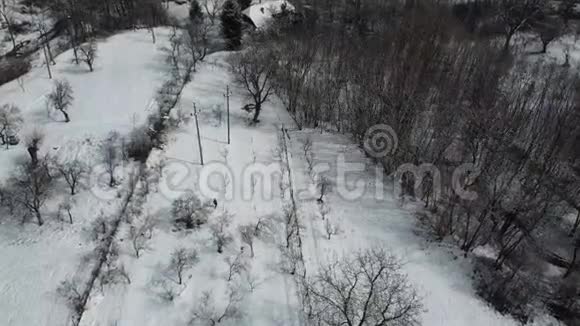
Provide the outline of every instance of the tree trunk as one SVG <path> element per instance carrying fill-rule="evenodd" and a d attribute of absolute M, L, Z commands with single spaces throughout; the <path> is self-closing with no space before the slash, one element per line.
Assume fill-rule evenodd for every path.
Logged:
<path fill-rule="evenodd" d="M 14 32 L 11 21 L 10 20 L 5 13 L 5 8 L 2 8 L 2 12 L 0 12 L 1 15 L 4 19 L 7 25 L 7 30 L 13 46 L 13 48 L 12 50 L 16 49 L 16 39 L 14 33 Z"/>
<path fill-rule="evenodd" d="M 563 278 L 567 278 L 572 272 L 576 264 L 577 255 L 578 251 L 580 248 L 579 246 L 575 246 L 573 254 L 572 260 L 566 272 L 563 276 Z"/>
<path fill-rule="evenodd" d="M 28 147 L 27 150 L 31 158 L 31 162 L 34 167 L 37 166 L 38 161 L 38 157 L 37 154 L 38 148 L 31 146 L 32 147 Z"/>
<path fill-rule="evenodd" d="M 254 123 L 258 123 L 260 122 L 259 119 L 258 119 L 261 112 L 261 104 L 256 104 L 254 111 L 254 115 L 253 120 Z"/>
<path fill-rule="evenodd" d="M 50 39 L 49 41 L 48 36 L 45 36 L 46 43 L 46 47 L 48 55 L 50 62 L 50 64 L 54 65 L 57 63 L 54 60 L 54 59 L 50 45 Z"/>
<path fill-rule="evenodd" d="M 511 33 L 506 34 L 506 38 L 503 47 L 503 51 L 504 53 L 508 53 L 512 37 L 513 37 L 513 33 L 509 32 Z"/>
<path fill-rule="evenodd" d="M 571 237 L 575 235 L 577 231 L 579 226 L 580 226 L 580 210 L 578 210 L 577 216 L 574 224 L 571 230 L 570 231 L 569 236 Z"/>
<path fill-rule="evenodd" d="M 547 48 L 549 44 L 548 42 L 542 42 L 542 51 L 541 53 L 545 54 L 547 52 Z"/>
<path fill-rule="evenodd" d="M 41 226 L 45 223 L 44 222 L 41 215 L 40 211 L 37 209 L 36 208 L 35 213 L 37 220 L 38 225 Z"/>
<path fill-rule="evenodd" d="M 62 114 L 63 114 L 65 118 L 65 122 L 67 123 L 71 121 L 70 120 L 68 113 L 64 110 L 60 110 Z"/>
<path fill-rule="evenodd" d="M 52 79 L 52 74 L 50 66 L 50 64 L 47 53 L 46 48 L 43 44 L 43 52 L 45 60 L 45 61 L 47 68 L 49 79 Z"/>
<path fill-rule="evenodd" d="M 72 45 L 71 45 L 73 49 L 74 60 L 76 65 L 79 65 L 78 50 L 78 49 L 74 44 Z"/>
<path fill-rule="evenodd" d="M 154 45 L 156 42 L 156 37 L 155 32 L 153 26 L 152 28 L 151 26 L 150 31 L 152 35 L 152 41 Z"/>

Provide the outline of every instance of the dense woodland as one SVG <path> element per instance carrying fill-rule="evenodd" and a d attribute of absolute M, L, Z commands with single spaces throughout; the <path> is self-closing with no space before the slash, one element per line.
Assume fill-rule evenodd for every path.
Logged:
<path fill-rule="evenodd" d="M 579 35 L 577 1 L 507 0 L 483 0 L 454 4 L 433 0 L 294 0 L 295 11 L 283 10 L 269 29 L 254 31 L 242 22 L 240 11 L 246 3 L 228 0 L 219 12 L 209 10 L 204 1 L 193 1 L 190 24 L 173 39 L 167 62 L 174 62 L 174 78 L 160 92 L 159 97 L 189 82 L 189 76 L 211 47 L 207 40 L 210 29 L 200 17 L 209 16 L 212 25 L 220 24 L 226 50 L 242 50 L 231 58 L 231 68 L 239 83 L 247 88 L 250 103 L 244 109 L 253 112 L 253 123 L 257 123 L 265 102 L 274 95 L 282 101 L 299 128 L 313 128 L 349 135 L 363 146 L 369 129 L 378 123 L 391 126 L 398 136 L 398 149 L 391 155 L 376 159 L 397 185 L 401 202 L 413 198 L 425 207 L 416 218 L 430 240 L 452 243 L 467 257 L 474 257 L 474 280 L 479 294 L 501 312 L 510 314 L 524 322 L 534 316 L 534 311 L 545 310 L 571 325 L 580 322 L 580 140 L 580 79 L 566 57 L 564 66 L 539 59 L 553 41 L 564 35 Z M 60 35 L 66 35 L 69 45 L 91 69 L 96 50 L 90 44 L 95 37 L 123 29 L 149 28 L 155 41 L 154 26 L 174 24 L 166 16 L 161 2 L 155 0 L 57 1 L 37 0 L 30 3 L 50 11 Z M 36 156 L 42 135 L 32 135 L 26 142 L 31 161 L 22 163 L 12 182 L 20 201 L 2 200 L 11 210 L 21 206 L 42 225 L 40 209 L 47 196 L 49 162 Z M 159 112 L 150 117 L 148 131 L 136 130 L 127 142 L 127 156 L 144 161 L 153 147 L 161 145 L 167 112 L 160 106 Z M 50 104 L 69 121 L 66 102 L 73 93 L 66 81 L 56 81 Z M 4 130 L 21 122 L 17 108 L 6 106 L 1 108 L 0 141 L 8 146 Z M 76 180 L 85 169 L 74 165 L 58 167 L 74 195 Z M 531 55 L 515 45 L 518 36 L 539 38 L 541 48 Z M 175 204 L 175 215 L 191 228 L 199 222 L 192 213 L 180 216 L 191 199 Z M 328 298 L 329 278 L 323 278 L 309 288 L 314 298 Z M 399 167 L 406 164 L 431 164 L 438 169 L 425 169 L 423 174 L 400 173 Z M 16 43 L 7 58 L 25 67 Z M 42 27 L 39 43 L 44 45 L 52 27 Z M 114 153 L 103 146 L 104 161 L 118 160 Z M 474 250 L 491 247 L 493 257 L 477 255 Z M 389 260 L 384 253 L 366 253 L 369 259 Z M 478 195 L 467 199 L 457 193 L 457 187 Z M 421 305 L 409 297 L 409 306 L 416 315 Z M 345 265 L 342 273 L 356 273 Z M 409 325 L 417 321 L 410 315 Z M 176 54 L 186 53 L 186 60 Z M 441 180 L 441 188 L 433 180 Z"/>
<path fill-rule="evenodd" d="M 398 137 L 399 145 L 395 154 L 377 160 L 401 187 L 401 198 L 412 196 L 423 202 L 426 210 L 418 219 L 436 241 L 452 241 L 468 256 L 475 248 L 489 246 L 497 253 L 494 258 L 476 256 L 475 278 L 480 294 L 499 310 L 526 321 L 537 307 L 546 308 L 568 322 L 577 323 L 580 311 L 580 270 L 577 259 L 580 243 L 580 127 L 579 81 L 576 72 L 568 67 L 530 59 L 528 54 L 511 47 L 515 33 L 539 34 L 544 41 L 543 53 L 549 41 L 544 29 L 557 29 L 553 34 L 577 33 L 572 13 L 554 8 L 555 3 L 534 0 L 516 1 L 474 1 L 452 6 L 436 1 L 298 1 L 298 13 L 282 14 L 276 28 L 255 37 L 256 65 L 270 65 L 272 86 L 299 126 L 316 128 L 349 134 L 363 145 L 367 130 L 378 123 L 392 126 Z M 418 165 L 429 163 L 437 167 L 417 173 L 397 173 L 398 167 L 407 163 Z M 454 182 L 477 194 L 477 198 L 461 198 L 454 189 Z M 563 272 L 556 276 L 549 273 L 550 266 L 558 266 Z M 467 163 L 469 167 L 458 176 L 453 172 Z M 442 180 L 441 190 L 433 187 L 435 178 Z"/>

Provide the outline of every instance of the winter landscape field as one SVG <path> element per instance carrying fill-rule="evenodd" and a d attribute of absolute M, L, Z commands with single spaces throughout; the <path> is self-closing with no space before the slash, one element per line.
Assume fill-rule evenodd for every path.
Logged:
<path fill-rule="evenodd" d="M 463 2 L 362 0 L 358 1 L 206 0 L 181 1 L 121 0 L 94 2 L 87 0 L 3 1 L 0 15 L 0 325 L 15 326 L 235 325 L 530 326 L 577 325 L 580 320 L 580 268 L 576 259 L 580 244 L 580 112 L 578 104 L 578 50 L 575 1 L 508 0 Z"/>

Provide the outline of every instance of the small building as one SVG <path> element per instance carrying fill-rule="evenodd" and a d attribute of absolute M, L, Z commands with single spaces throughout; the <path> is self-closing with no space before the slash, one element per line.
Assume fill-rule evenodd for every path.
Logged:
<path fill-rule="evenodd" d="M 265 26 L 273 19 L 275 15 L 280 13 L 286 10 L 294 11 L 295 7 L 286 0 L 256 0 L 259 2 L 253 4 L 242 12 L 245 21 L 250 25 L 257 29 L 263 28 Z"/>

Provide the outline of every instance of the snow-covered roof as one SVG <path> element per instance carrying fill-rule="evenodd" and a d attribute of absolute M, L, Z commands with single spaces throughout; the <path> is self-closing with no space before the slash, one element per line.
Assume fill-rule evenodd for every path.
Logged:
<path fill-rule="evenodd" d="M 264 27 L 268 22 L 272 19 L 273 15 L 281 12 L 285 5 L 287 10 L 294 10 L 295 8 L 292 4 L 285 0 L 257 0 L 261 3 L 256 3 L 252 5 L 243 11 L 243 14 L 249 18 L 254 24 L 258 28 Z"/>

